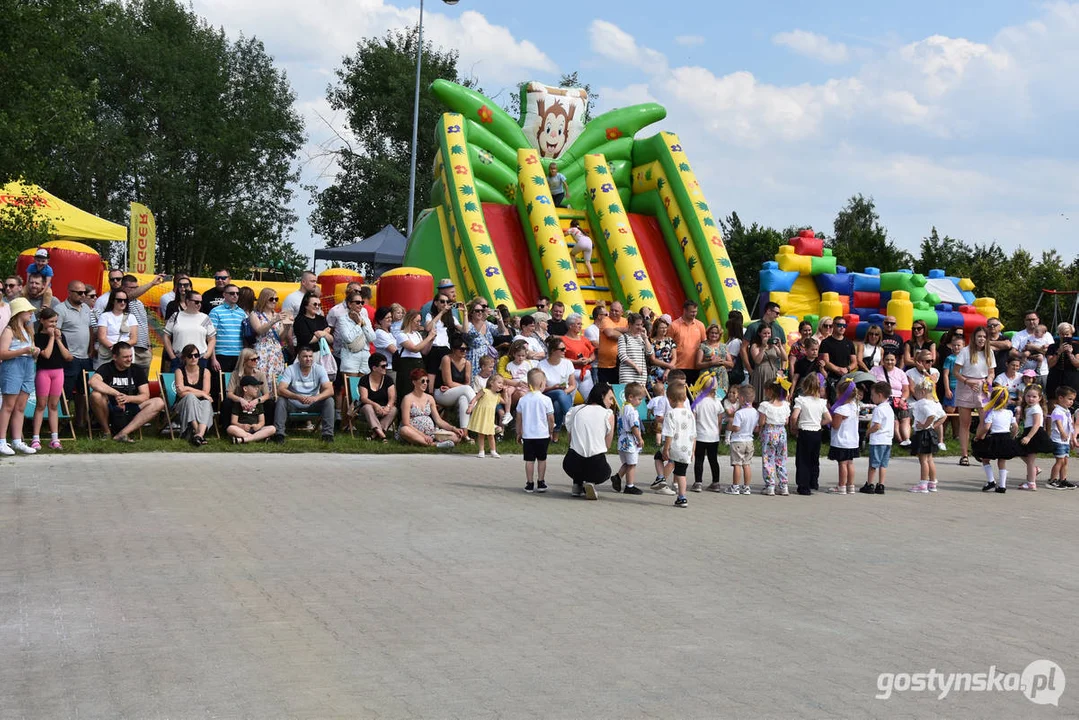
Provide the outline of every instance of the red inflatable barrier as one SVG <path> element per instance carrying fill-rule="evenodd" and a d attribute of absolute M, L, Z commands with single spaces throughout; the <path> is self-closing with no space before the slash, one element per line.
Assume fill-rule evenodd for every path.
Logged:
<path fill-rule="evenodd" d="M 962 306 L 960 310 L 963 318 L 963 326 L 965 334 L 969 339 L 971 331 L 977 328 L 985 326 L 987 319 L 979 313 L 973 311 L 973 306 Z"/>
<path fill-rule="evenodd" d="M 336 292 L 338 285 L 346 285 L 353 280 L 362 283 L 364 279 L 362 275 L 353 271 L 343 268 L 331 268 L 324 271 L 318 275 L 318 281 L 321 291 L 322 297 L 327 297 L 332 298 L 332 304 L 337 304 L 345 299 L 342 297 L 337 297 Z"/>
<path fill-rule="evenodd" d="M 435 280 L 431 274 L 419 268 L 411 267 L 404 267 L 391 270 L 381 275 L 378 284 L 378 302 L 380 306 L 388 306 L 395 302 L 408 309 L 418 309 L 433 298 Z"/>
<path fill-rule="evenodd" d="M 876 310 L 881 308 L 880 292 L 854 291 L 853 296 L 853 304 L 855 308 L 864 309 L 872 309 Z"/>
<path fill-rule="evenodd" d="M 77 242 L 65 240 L 48 241 L 42 246 L 50 252 L 49 265 L 53 268 L 52 291 L 55 298 L 62 302 L 67 299 L 67 285 L 74 280 L 79 280 L 101 292 L 103 268 L 103 264 L 99 254 L 93 248 Z M 20 253 L 16 265 L 16 272 L 25 282 L 28 266 L 34 262 L 34 255 L 38 248 L 30 248 Z"/>
<path fill-rule="evenodd" d="M 847 328 L 843 336 L 851 340 L 857 340 L 856 336 L 858 325 L 861 319 L 857 314 L 850 314 L 848 309 L 844 311 L 843 316 L 847 324 Z"/>
<path fill-rule="evenodd" d="M 823 257 L 823 240 L 812 235 L 812 231 L 803 231 L 799 236 L 790 240 L 790 244 L 798 255 L 819 257 Z M 808 232 L 808 236 L 803 235 Z"/>

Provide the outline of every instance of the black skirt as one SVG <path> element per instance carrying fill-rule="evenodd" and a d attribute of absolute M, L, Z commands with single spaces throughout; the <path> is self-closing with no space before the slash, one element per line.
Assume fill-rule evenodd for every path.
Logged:
<path fill-rule="evenodd" d="M 1025 445 L 1018 441 L 1026 434 L 1021 432 L 1019 437 L 1016 441 L 1017 443 L 1018 455 L 1024 457 L 1035 454 L 1049 453 L 1053 453 L 1053 447 L 1048 434 L 1044 427 L 1040 427 L 1035 433 L 1033 438 Z"/>
<path fill-rule="evenodd" d="M 974 443 L 972 448 L 974 456 L 980 460 L 1005 459 L 1011 459 L 1017 456 L 1019 452 L 1016 441 L 1009 432 L 1002 432 L 990 434 Z"/>
<path fill-rule="evenodd" d="M 860 457 L 860 452 L 858 448 L 840 448 L 829 446 L 828 459 L 835 461 L 843 461 L 852 460 Z"/>
<path fill-rule="evenodd" d="M 935 454 L 938 450 L 938 433 L 933 429 L 923 429 L 914 432 L 911 439 L 910 452 L 911 456 L 924 455 L 930 455 Z"/>

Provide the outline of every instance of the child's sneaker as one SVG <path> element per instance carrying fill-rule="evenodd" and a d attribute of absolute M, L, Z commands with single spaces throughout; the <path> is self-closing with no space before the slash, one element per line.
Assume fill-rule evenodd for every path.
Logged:
<path fill-rule="evenodd" d="M 693 492 L 699 493 L 703 491 L 703 484 L 699 482 L 694 482 L 690 490 Z"/>
<path fill-rule="evenodd" d="M 752 492 L 750 486 L 747 484 L 741 486 L 741 491 L 739 492 L 743 495 L 750 495 Z"/>
<path fill-rule="evenodd" d="M 30 444 L 30 447 L 35 450 L 40 450 L 42 446 L 41 445 L 40 441 L 38 439 L 34 439 Z"/>
<path fill-rule="evenodd" d="M 8 456 L 12 456 L 16 454 L 14 449 L 12 449 L 10 445 L 6 443 L 0 445 L 0 455 Z"/>
<path fill-rule="evenodd" d="M 741 495 L 740 485 L 729 485 L 725 492 L 726 494 L 735 495 Z"/>
<path fill-rule="evenodd" d="M 929 481 L 928 484 L 928 488 L 929 492 L 937 492 L 937 482 L 935 481 Z"/>
<path fill-rule="evenodd" d="M 635 485 L 625 486 L 625 488 L 623 491 L 624 494 L 635 495 L 642 495 L 643 491 Z"/>
<path fill-rule="evenodd" d="M 489 456 L 496 459 L 501 459 L 501 455 L 496 451 L 492 451 Z"/>
<path fill-rule="evenodd" d="M 778 492 L 777 490 L 777 495 L 782 496 L 789 496 L 788 484 L 784 483 L 779 486 Z"/>
<path fill-rule="evenodd" d="M 867 482 L 857 491 L 864 494 L 875 494 L 875 485 L 871 483 Z"/>
<path fill-rule="evenodd" d="M 1002 494 L 1006 493 L 1007 489 L 1006 487 L 999 487 L 999 486 L 995 489 L 995 493 Z"/>
<path fill-rule="evenodd" d="M 673 496 L 677 494 L 676 491 L 669 486 L 665 484 L 658 487 L 653 487 L 653 491 L 657 494 L 668 496 Z"/>
<path fill-rule="evenodd" d="M 503 417 L 500 424 L 504 427 L 508 426 L 513 420 L 514 417 L 512 413 L 506 412 Z"/>
<path fill-rule="evenodd" d="M 580 497 L 584 495 L 584 489 L 582 485 L 576 482 L 572 484 L 571 495 L 575 497 Z"/>
<path fill-rule="evenodd" d="M 477 454 L 476 458 L 480 459 L 484 459 L 486 456 L 485 457 L 485 452 L 481 449 Z"/>
<path fill-rule="evenodd" d="M 547 491 L 548 487 L 545 480 L 540 479 L 537 484 L 536 489 L 536 493 L 544 493 Z"/>
<path fill-rule="evenodd" d="M 1050 478 L 1047 483 L 1048 487 L 1052 489 L 1061 490 L 1065 489 L 1060 484 L 1060 480 L 1056 478 Z"/>
<path fill-rule="evenodd" d="M 719 493 L 719 492 L 723 492 L 723 486 L 718 482 L 712 482 L 706 489 L 707 491 Z"/>
<path fill-rule="evenodd" d="M 51 440 L 49 444 L 49 448 L 55 450 L 62 450 L 63 448 L 60 440 Z"/>
<path fill-rule="evenodd" d="M 654 491 L 658 491 L 658 488 L 666 486 L 666 481 L 664 477 L 657 476 L 651 484 L 650 488 Z"/>
<path fill-rule="evenodd" d="M 885 494 L 885 486 L 881 483 L 877 483 L 874 490 L 874 494 L 881 495 Z"/>
<path fill-rule="evenodd" d="M 761 495 L 768 496 L 775 496 L 775 491 L 773 486 L 766 486 L 763 491 Z"/>
<path fill-rule="evenodd" d="M 612 490 L 617 493 L 622 491 L 622 481 L 621 477 L 617 473 L 611 474 L 610 481 L 612 486 Z"/>
<path fill-rule="evenodd" d="M 989 481 L 982 487 L 982 492 L 990 492 L 997 489 L 997 483 L 994 481 Z"/>
<path fill-rule="evenodd" d="M 1028 491 L 1036 491 L 1037 489 L 1036 483 L 1029 482 L 1025 482 L 1020 485 L 1018 489 Z"/>
<path fill-rule="evenodd" d="M 527 481 L 525 487 L 525 493 L 533 493 L 535 489 L 534 481 Z"/>
<path fill-rule="evenodd" d="M 915 493 L 929 494 L 928 483 L 926 482 L 920 482 L 910 488 L 910 492 Z"/>
<path fill-rule="evenodd" d="M 684 496 L 680 496 L 675 500 L 674 507 L 685 508 L 688 504 L 688 499 Z"/>
<path fill-rule="evenodd" d="M 16 440 L 10 446 L 16 451 L 28 455 L 36 454 L 37 450 L 27 445 L 21 440 Z"/>
<path fill-rule="evenodd" d="M 846 494 L 848 495 L 852 495 L 857 493 L 857 491 L 853 485 L 847 485 L 846 488 Z"/>
<path fill-rule="evenodd" d="M 1075 489 L 1077 486 L 1069 481 L 1069 479 L 1063 478 L 1059 482 L 1060 488 L 1066 490 Z"/>

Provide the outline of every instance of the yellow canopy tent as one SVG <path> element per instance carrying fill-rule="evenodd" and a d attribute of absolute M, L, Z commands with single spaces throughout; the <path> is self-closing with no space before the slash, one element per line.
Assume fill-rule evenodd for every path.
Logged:
<path fill-rule="evenodd" d="M 6 184 L 0 192 L 0 210 L 9 205 L 17 205 L 29 201 L 34 203 L 39 213 L 51 222 L 54 235 L 62 238 L 108 241 L 128 242 L 128 232 L 126 227 L 103 219 L 80 209 L 58 198 L 35 185 L 27 185 L 16 181 Z"/>

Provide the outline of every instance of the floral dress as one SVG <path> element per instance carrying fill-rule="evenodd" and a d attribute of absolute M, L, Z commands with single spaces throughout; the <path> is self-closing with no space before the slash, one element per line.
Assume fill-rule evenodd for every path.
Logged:
<path fill-rule="evenodd" d="M 411 404 L 409 415 L 409 424 L 414 428 L 428 437 L 433 439 L 435 436 L 436 426 L 431 417 L 432 409 L 430 400 L 427 400 L 422 408 L 415 403 Z M 395 438 L 400 440 L 400 426 L 395 434 Z"/>
<path fill-rule="evenodd" d="M 480 366 L 479 359 L 490 354 L 494 343 L 493 329 L 498 327 L 485 320 L 483 331 L 478 330 L 475 324 L 471 325 L 465 339 L 468 346 L 466 353 L 466 359 L 471 363 L 474 370 L 478 371 Z M 493 356 L 497 358 L 497 352 Z"/>
<path fill-rule="evenodd" d="M 257 355 L 257 368 L 267 376 L 280 377 L 286 368 L 280 336 L 275 328 L 271 328 L 268 332 L 257 337 L 254 348 Z M 264 323 L 268 321 L 266 315 L 260 312 L 256 312 L 260 322 Z"/>
<path fill-rule="evenodd" d="M 677 345 L 674 339 L 669 337 L 664 337 L 653 342 L 654 357 L 659 360 L 670 363 Z M 653 364 L 649 371 L 649 383 L 650 387 L 655 381 L 663 381 L 667 372 L 666 368 Z"/>

